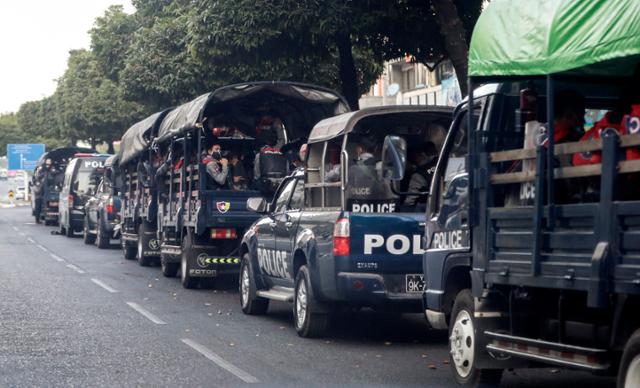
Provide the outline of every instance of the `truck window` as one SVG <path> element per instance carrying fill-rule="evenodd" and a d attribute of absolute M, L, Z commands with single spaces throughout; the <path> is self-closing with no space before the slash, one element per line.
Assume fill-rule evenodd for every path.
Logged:
<path fill-rule="evenodd" d="M 295 188 L 292 195 L 289 203 L 288 210 L 301 210 L 302 208 L 304 197 L 304 183 L 302 179 L 297 179 Z"/>
<path fill-rule="evenodd" d="M 468 132 L 467 117 L 468 111 L 465 111 L 460 114 L 447 138 L 442 156 L 444 164 L 437 176 L 439 181 L 430 186 L 435 190 L 432 194 L 436 200 L 432 202 L 435 204 L 430 210 L 432 217 L 437 217 L 443 226 L 455 222 L 451 217 L 457 214 L 462 207 L 466 207 L 466 203 L 468 199 L 468 174 L 466 162 L 466 158 L 468 153 Z M 481 104 L 477 104 L 474 114 L 474 125 L 477 126 L 478 120 L 481 110 Z"/>
<path fill-rule="evenodd" d="M 276 197 L 274 209 L 274 213 L 280 213 L 285 211 L 288 202 L 294 189 L 296 181 L 295 179 L 291 179 L 286 182 L 279 192 L 277 197 Z"/>
<path fill-rule="evenodd" d="M 73 186 L 76 193 L 86 193 L 89 188 L 95 188 L 98 184 L 100 179 L 104 172 L 104 167 L 100 167 L 104 161 L 101 160 L 83 160 L 81 163 L 75 178 Z"/>
<path fill-rule="evenodd" d="M 341 136 L 325 142 L 309 144 L 308 149 L 309 156 L 307 160 L 305 189 L 308 191 L 305 197 L 307 207 L 341 207 L 341 197 L 340 154 L 343 137 Z"/>

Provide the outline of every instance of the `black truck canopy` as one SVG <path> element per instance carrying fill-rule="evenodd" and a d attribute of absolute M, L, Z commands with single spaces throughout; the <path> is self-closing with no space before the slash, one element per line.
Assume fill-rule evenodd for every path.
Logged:
<path fill-rule="evenodd" d="M 135 158 L 148 148 L 156 135 L 160 124 L 164 118 L 172 109 L 167 109 L 160 112 L 155 113 L 148 117 L 136 123 L 127 130 L 122 136 L 121 141 L 120 150 L 118 154 L 119 158 L 118 162 L 123 165 Z"/>
<path fill-rule="evenodd" d="M 378 116 L 378 122 L 379 126 L 384 126 L 385 115 L 390 121 L 387 126 L 399 125 L 400 118 L 397 114 L 406 114 L 407 119 L 415 118 L 415 116 L 424 115 L 427 122 L 427 115 L 432 118 L 434 114 L 440 115 L 444 118 L 452 118 L 453 107 L 439 106 L 421 106 L 399 105 L 397 106 L 388 106 L 365 108 L 357 111 L 345 113 L 337 116 L 327 118 L 317 123 L 312 130 L 308 140 L 309 144 L 325 141 L 344 134 L 350 133 L 361 120 L 369 117 Z"/>
<path fill-rule="evenodd" d="M 76 147 L 63 147 L 61 148 L 57 148 L 42 154 L 37 163 L 37 167 L 38 166 L 44 165 L 46 160 L 50 158 L 53 163 L 58 162 L 64 159 L 70 160 L 77 153 L 92 153 L 96 151 L 88 148 Z"/>
<path fill-rule="evenodd" d="M 239 128 L 246 135 L 254 137 L 257 115 L 262 113 L 278 116 L 285 123 L 288 139 L 306 138 L 315 123 L 324 118 L 349 111 L 348 104 L 342 96 L 332 90 L 313 85 L 289 82 L 277 82 L 261 81 L 225 86 L 203 95 L 172 110 L 161 123 L 158 135 L 158 141 L 162 142 L 181 134 L 210 120 Z"/>

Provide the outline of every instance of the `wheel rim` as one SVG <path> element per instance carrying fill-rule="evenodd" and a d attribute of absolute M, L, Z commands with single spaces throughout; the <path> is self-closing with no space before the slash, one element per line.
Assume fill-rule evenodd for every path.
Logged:
<path fill-rule="evenodd" d="M 141 236 L 139 236 L 137 246 L 137 250 L 138 258 L 139 260 L 143 260 L 143 246 L 141 238 Z"/>
<path fill-rule="evenodd" d="M 183 258 L 182 257 L 181 264 L 181 279 L 183 283 L 186 281 L 187 264 L 185 259 Z"/>
<path fill-rule="evenodd" d="M 296 311 L 296 323 L 298 328 L 303 328 L 306 317 L 307 311 L 307 295 L 306 284 L 303 277 L 299 282 L 296 294 L 296 303 L 295 307 Z"/>
<path fill-rule="evenodd" d="M 457 315 L 451 332 L 450 341 L 450 353 L 456 370 L 459 375 L 464 378 L 468 376 L 473 369 L 475 339 L 473 323 L 469 312 L 465 310 L 461 310 Z"/>
<path fill-rule="evenodd" d="M 629 365 L 626 372 L 624 388 L 629 388 L 636 387 L 640 386 L 640 355 L 636 355 L 632 360 Z"/>
<path fill-rule="evenodd" d="M 246 307 L 249 299 L 250 281 L 248 270 L 248 266 L 244 265 L 242 270 L 241 281 L 241 289 L 242 307 Z"/>

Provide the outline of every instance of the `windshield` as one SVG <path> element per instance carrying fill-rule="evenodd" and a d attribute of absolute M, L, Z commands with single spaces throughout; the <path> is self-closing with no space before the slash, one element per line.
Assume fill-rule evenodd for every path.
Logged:
<path fill-rule="evenodd" d="M 74 182 L 74 188 L 77 194 L 85 194 L 90 189 L 94 192 L 104 172 L 104 159 L 85 159 L 80 162 L 80 166 Z"/>

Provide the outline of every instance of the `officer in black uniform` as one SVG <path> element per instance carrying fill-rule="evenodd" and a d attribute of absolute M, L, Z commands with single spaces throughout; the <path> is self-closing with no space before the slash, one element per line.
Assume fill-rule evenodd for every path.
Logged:
<path fill-rule="evenodd" d="M 258 190 L 260 190 L 265 196 L 270 197 L 274 194 L 280 182 L 288 173 L 287 159 L 282 153 L 279 147 L 276 146 L 277 140 L 277 133 L 271 129 L 262 129 L 261 136 L 265 144 L 255 156 L 254 165 L 254 181 Z"/>

